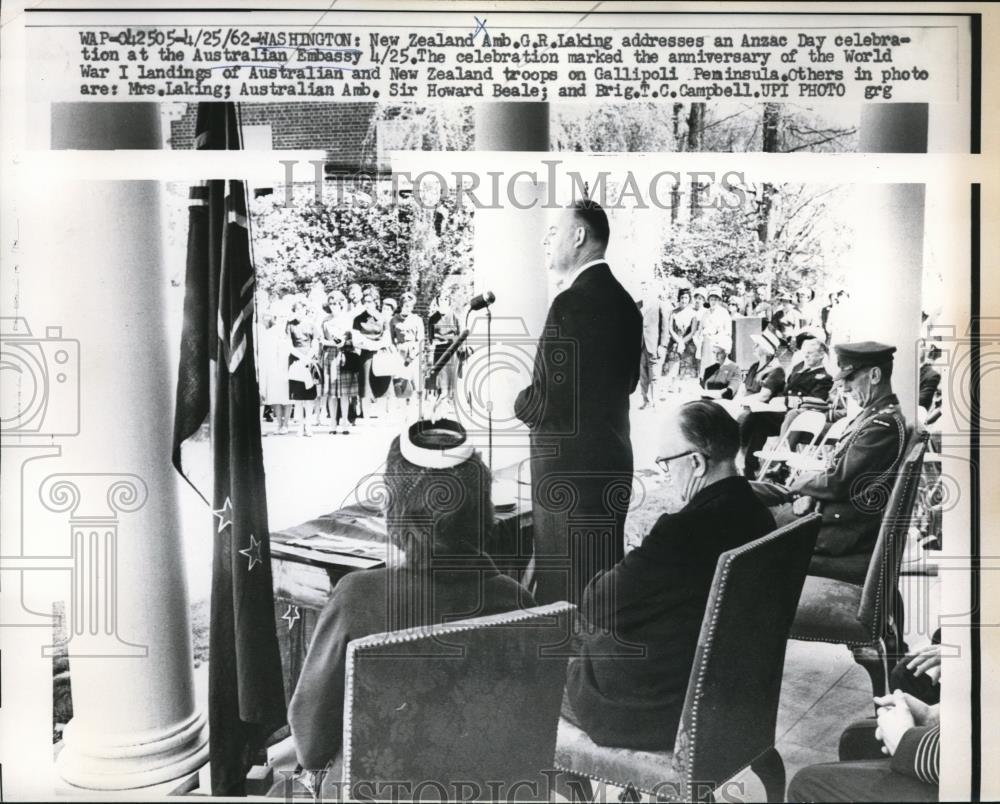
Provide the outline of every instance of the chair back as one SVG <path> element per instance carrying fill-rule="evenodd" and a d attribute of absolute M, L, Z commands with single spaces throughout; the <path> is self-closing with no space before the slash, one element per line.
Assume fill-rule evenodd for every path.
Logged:
<path fill-rule="evenodd" d="M 774 745 L 776 720 L 783 672 L 786 644 L 821 523 L 821 515 L 813 513 L 741 547 L 720 555 L 705 612 L 674 751 L 674 766 L 686 785 L 687 800 L 703 800 L 707 791 L 737 773 Z"/>
<path fill-rule="evenodd" d="M 572 604 L 564 602 L 512 612 L 370 636 L 351 641 L 347 649 L 343 754 L 343 785 L 350 799 L 527 799 L 547 797 L 547 786 L 541 772 L 552 767 L 567 665 Z"/>
<path fill-rule="evenodd" d="M 835 444 L 843 435 L 851 421 L 846 416 L 838 419 L 834 422 L 830 426 L 826 433 L 823 437 L 821 443 L 826 444 Z"/>
<path fill-rule="evenodd" d="M 871 498 L 875 505 L 888 498 L 883 517 L 864 584 L 858 611 L 858 620 L 866 625 L 875 638 L 881 635 L 881 626 L 892 606 L 897 586 L 901 562 L 914 512 L 922 466 L 928 435 L 925 430 L 909 433 L 904 461 L 895 473 L 889 475 L 872 488 Z"/>
<path fill-rule="evenodd" d="M 809 434 L 814 442 L 818 440 L 820 435 L 827 424 L 826 416 L 824 412 L 809 410 L 801 410 L 790 423 L 788 428 L 788 432 L 804 432 Z"/>

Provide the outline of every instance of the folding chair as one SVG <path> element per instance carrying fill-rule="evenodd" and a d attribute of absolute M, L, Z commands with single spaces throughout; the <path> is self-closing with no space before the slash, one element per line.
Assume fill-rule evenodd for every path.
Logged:
<path fill-rule="evenodd" d="M 786 483 L 790 483 L 796 479 L 804 472 L 812 472 L 821 471 L 827 467 L 827 456 L 823 454 L 826 449 L 834 447 L 843 435 L 852 420 L 842 417 L 833 423 L 819 441 L 798 453 L 793 453 L 787 461 L 791 470 Z"/>
<path fill-rule="evenodd" d="M 758 479 L 763 479 L 773 464 L 777 462 L 788 462 L 790 457 L 797 454 L 791 447 L 789 438 L 792 433 L 806 433 L 809 437 L 809 441 L 805 446 L 812 449 L 819 441 L 823 430 L 827 424 L 826 415 L 821 411 L 805 410 L 798 413 L 789 426 L 780 436 L 778 441 L 774 448 L 769 452 L 765 450 L 758 451 L 755 455 L 763 460 L 757 475 Z"/>

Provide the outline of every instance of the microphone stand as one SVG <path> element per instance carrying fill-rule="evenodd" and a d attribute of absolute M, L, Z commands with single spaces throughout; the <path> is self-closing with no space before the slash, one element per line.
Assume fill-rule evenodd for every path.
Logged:
<path fill-rule="evenodd" d="M 493 408 L 492 389 L 491 366 L 491 327 L 492 315 L 488 305 L 486 308 L 487 332 L 487 394 L 488 398 L 487 402 L 488 420 L 488 468 L 492 479 L 493 465 Z"/>
<path fill-rule="evenodd" d="M 490 303 L 484 307 L 487 325 L 487 401 L 488 423 L 488 468 L 492 478 L 493 462 L 493 410 L 491 366 L 491 347 L 492 343 L 491 328 L 492 316 Z M 470 308 L 466 315 L 464 336 L 469 334 L 468 321 L 473 310 Z M 469 402 L 471 403 L 471 394 Z"/>

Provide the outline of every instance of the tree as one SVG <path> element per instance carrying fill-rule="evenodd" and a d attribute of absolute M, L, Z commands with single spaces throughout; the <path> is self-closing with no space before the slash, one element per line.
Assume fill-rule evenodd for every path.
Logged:
<path fill-rule="evenodd" d="M 718 208 L 707 208 L 702 215 L 674 228 L 664 245 L 658 273 L 662 280 L 684 281 L 693 286 L 720 284 L 727 295 L 744 293 L 747 289 L 762 284 L 794 290 L 800 287 L 814 288 L 829 283 L 839 262 L 841 238 L 838 225 L 829 213 L 831 203 L 837 198 L 839 188 L 791 184 L 766 186 L 771 199 L 768 209 L 770 236 L 762 241 L 759 234 L 763 211 L 758 196 L 762 188 L 747 186 L 742 193 L 720 194 Z"/>
<path fill-rule="evenodd" d="M 390 181 L 381 181 L 362 189 L 348 188 L 341 193 L 327 192 L 322 199 L 315 199 L 313 185 L 292 188 L 292 204 L 286 208 L 284 191 L 253 200 L 252 225 L 254 255 L 260 289 L 269 295 L 282 296 L 291 293 L 308 293 L 319 281 L 327 290 L 354 282 L 376 284 L 386 295 L 408 290 L 418 293 L 419 302 L 425 303 L 437 293 L 445 276 L 467 270 L 472 248 L 472 209 L 456 207 L 453 195 L 445 195 L 432 208 L 409 197 L 389 198 Z"/>

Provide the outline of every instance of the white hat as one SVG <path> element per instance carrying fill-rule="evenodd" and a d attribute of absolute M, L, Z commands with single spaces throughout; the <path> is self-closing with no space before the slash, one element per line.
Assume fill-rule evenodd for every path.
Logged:
<path fill-rule="evenodd" d="M 732 339 L 730 336 L 722 335 L 715 338 L 712 343 L 712 348 L 724 351 L 727 354 L 732 350 Z"/>
<path fill-rule="evenodd" d="M 412 464 L 426 468 L 443 469 L 455 467 L 472 457 L 475 449 L 467 441 L 466 431 L 460 423 L 447 419 L 440 419 L 435 421 L 425 420 L 417 421 L 400 435 L 400 450 L 403 457 Z"/>
<path fill-rule="evenodd" d="M 706 299 L 712 296 L 717 296 L 721 301 L 722 297 L 722 292 L 720 286 L 716 285 L 709 285 L 706 290 Z"/>
<path fill-rule="evenodd" d="M 767 330 L 759 334 L 754 334 L 750 336 L 754 344 L 762 348 L 772 354 L 776 352 L 780 342 L 774 334 Z"/>

